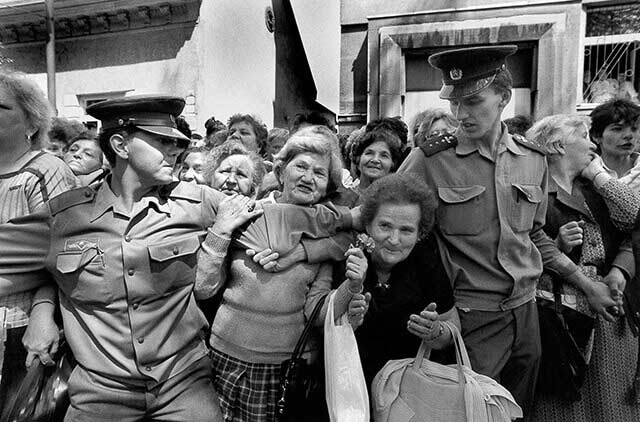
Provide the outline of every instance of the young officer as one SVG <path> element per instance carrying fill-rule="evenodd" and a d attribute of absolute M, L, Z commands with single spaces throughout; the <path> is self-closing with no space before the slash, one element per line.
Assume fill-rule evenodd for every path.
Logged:
<path fill-rule="evenodd" d="M 542 272 L 543 262 L 564 276 L 576 276 L 577 268 L 564 256 L 560 254 L 542 230 L 547 206 L 547 164 L 541 149 L 520 136 L 511 136 L 501 121 L 501 114 L 511 98 L 512 78 L 506 66 L 506 57 L 516 52 L 516 46 L 501 46 L 465 48 L 438 53 L 429 57 L 430 64 L 442 71 L 443 83 L 440 97 L 449 101 L 451 110 L 459 123 L 456 133 L 429 139 L 419 148 L 413 150 L 398 171 L 415 173 L 424 178 L 438 194 L 440 204 L 436 233 L 445 266 L 453 284 L 456 303 L 460 315 L 462 331 L 474 370 L 492 377 L 509 389 L 526 413 L 532 402 L 541 351 L 537 312 L 534 299 L 536 283 Z"/>
<path fill-rule="evenodd" d="M 147 420 L 180 421 L 222 421 L 217 397 L 211 384 L 211 366 L 203 334 L 207 329 L 207 322 L 197 307 L 193 293 L 197 256 L 201 241 L 215 219 L 218 206 L 226 196 L 215 190 L 175 181 L 173 174 L 175 161 L 191 142 L 176 129 L 175 118 L 184 108 L 184 100 L 174 97 L 138 96 L 96 103 L 86 111 L 103 122 L 100 145 L 112 167 L 112 174 L 99 185 L 69 191 L 50 200 L 44 216 L 32 216 L 21 222 L 17 220 L 17 230 L 1 229 L 0 243 L 13 242 L 19 252 L 4 253 L 0 263 L 1 271 L 12 270 L 12 255 L 21 253 L 23 265 L 37 265 L 36 257 L 41 254 L 59 289 L 59 298 L 66 339 L 78 363 L 69 380 L 70 405 L 65 421 L 134 421 Z M 57 347 L 57 328 L 52 320 L 55 298 L 54 294 L 49 298 L 39 298 L 33 305 L 33 317 L 24 341 L 31 358 L 54 352 Z M 22 247 L 35 241 L 40 241 L 26 251 Z M 245 211 L 246 219 L 256 212 Z"/>

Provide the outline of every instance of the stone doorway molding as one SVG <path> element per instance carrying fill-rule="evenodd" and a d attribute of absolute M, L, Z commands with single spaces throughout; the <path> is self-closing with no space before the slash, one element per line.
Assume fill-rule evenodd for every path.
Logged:
<path fill-rule="evenodd" d="M 518 42 L 536 42 L 538 47 L 534 49 L 534 78 L 532 82 L 533 106 L 532 112 L 535 118 L 557 113 L 575 112 L 579 74 L 583 66 L 580 24 L 567 24 L 570 10 L 557 13 L 543 14 L 523 14 L 493 18 L 443 21 L 378 27 L 378 39 L 369 37 L 369 95 L 368 108 L 369 116 L 403 116 L 403 102 L 406 92 L 404 51 L 425 48 Z"/>

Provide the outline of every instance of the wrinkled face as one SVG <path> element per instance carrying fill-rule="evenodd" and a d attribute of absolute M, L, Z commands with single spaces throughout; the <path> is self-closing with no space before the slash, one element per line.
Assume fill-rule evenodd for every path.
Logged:
<path fill-rule="evenodd" d="M 247 196 L 251 196 L 252 184 L 255 171 L 254 164 L 248 156 L 238 154 L 229 156 L 223 160 L 213 174 L 212 183 L 212 187 L 221 191 L 227 195 L 231 195 L 237 193 Z"/>
<path fill-rule="evenodd" d="M 75 175 L 83 175 L 88 174 L 101 168 L 103 159 L 102 152 L 96 141 L 81 139 L 76 141 L 72 144 L 64 155 L 63 159 L 71 169 Z"/>
<path fill-rule="evenodd" d="M 245 121 L 241 121 L 235 123 L 229 127 L 227 140 L 233 139 L 239 141 L 250 151 L 259 152 L 259 146 L 257 142 L 257 137 L 255 133 L 252 125 Z"/>
<path fill-rule="evenodd" d="M 172 138 L 167 138 L 141 131 L 136 131 L 131 135 L 126 144 L 128 153 L 127 158 L 128 165 L 137 176 L 144 186 L 152 186 L 168 184 L 174 181 L 173 173 L 177 158 L 181 154 L 185 151 L 186 146 L 179 146 L 176 140 Z"/>
<path fill-rule="evenodd" d="M 18 142 L 27 142 L 27 135 L 32 135 L 35 130 L 28 122 L 25 113 L 16 100 L 6 87 L 0 84 L 0 151 L 7 147 Z"/>
<path fill-rule="evenodd" d="M 453 99 L 449 100 L 451 112 L 459 123 L 458 128 L 465 137 L 471 140 L 484 138 L 496 125 L 500 120 L 501 114 L 503 109 L 506 104 L 503 100 L 503 95 L 497 92 L 492 88 L 488 88 L 472 96 L 459 99 Z"/>
<path fill-rule="evenodd" d="M 592 160 L 596 157 L 596 146 L 591 141 L 589 135 L 587 125 L 582 125 L 581 127 L 576 129 L 569 137 L 564 144 L 565 154 L 564 159 L 568 160 L 577 171 L 580 171 L 589 165 Z"/>
<path fill-rule="evenodd" d="M 622 122 L 615 122 L 606 126 L 601 137 L 595 139 L 600 146 L 603 157 L 622 157 L 630 155 L 636 148 L 639 139 L 638 126 L 637 122 L 630 124 Z"/>
<path fill-rule="evenodd" d="M 190 152 L 186 157 L 183 162 L 179 175 L 180 180 L 200 184 L 206 184 L 206 182 L 203 174 L 204 160 L 204 154 L 201 152 Z"/>
<path fill-rule="evenodd" d="M 427 134 L 427 138 L 434 136 L 442 135 L 448 133 L 453 133 L 456 128 L 448 124 L 447 121 L 441 118 L 434 121 L 431 126 L 429 133 Z"/>
<path fill-rule="evenodd" d="M 375 263 L 386 268 L 390 268 L 406 259 L 412 251 L 418 240 L 420 217 L 420 208 L 418 204 L 398 204 L 386 203 L 380 205 L 378 211 L 370 224 L 366 227 L 368 234 L 372 237 L 375 242 L 375 248 L 372 257 Z"/>
<path fill-rule="evenodd" d="M 376 141 L 363 150 L 358 166 L 360 172 L 361 178 L 365 178 L 372 182 L 390 173 L 393 166 L 393 162 L 391 152 L 388 145 L 383 141 Z"/>
<path fill-rule="evenodd" d="M 300 153 L 290 161 L 282 171 L 280 183 L 281 182 L 283 186 L 282 197 L 283 201 L 290 204 L 305 205 L 311 205 L 317 203 L 326 195 L 329 179 L 329 171 L 330 161 L 329 157 L 314 153 Z"/>

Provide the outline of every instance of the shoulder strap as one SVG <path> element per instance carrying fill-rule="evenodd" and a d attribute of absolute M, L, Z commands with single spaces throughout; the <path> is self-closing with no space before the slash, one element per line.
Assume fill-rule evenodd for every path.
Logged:
<path fill-rule="evenodd" d="M 297 343 L 292 354 L 292 360 L 298 359 L 302 354 L 305 345 L 314 322 L 318 315 L 325 301 L 327 295 L 324 295 L 319 299 L 314 308 L 307 322 L 306 323 L 303 331 L 299 338 Z"/>
<path fill-rule="evenodd" d="M 428 138 L 420 147 L 425 156 L 429 157 L 437 153 L 448 149 L 454 147 L 458 144 L 458 140 L 453 134 L 444 134 Z"/>
<path fill-rule="evenodd" d="M 541 154 L 546 156 L 546 150 L 539 144 L 538 143 L 527 140 L 524 136 L 517 134 L 513 134 L 512 137 L 515 142 L 524 147 L 537 152 Z"/>

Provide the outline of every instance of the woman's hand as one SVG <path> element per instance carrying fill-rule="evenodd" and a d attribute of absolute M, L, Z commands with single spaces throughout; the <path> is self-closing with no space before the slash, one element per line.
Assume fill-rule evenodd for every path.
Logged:
<path fill-rule="evenodd" d="M 567 254 L 571 252 L 575 246 L 583 245 L 583 232 L 582 225 L 585 223 L 581 221 L 571 221 L 560 227 L 556 241 L 558 248 L 563 252 Z"/>
<path fill-rule="evenodd" d="M 441 336 L 443 332 L 444 328 L 441 323 L 439 314 L 436 311 L 436 304 L 432 302 L 419 315 L 413 314 L 411 315 L 407 324 L 407 328 L 409 332 L 428 342 L 432 341 Z"/>
<path fill-rule="evenodd" d="M 352 247 L 345 252 L 346 260 L 346 271 L 345 276 L 348 281 L 348 288 L 351 293 L 360 293 L 363 288 L 363 283 L 368 267 L 368 263 L 363 251 L 357 247 Z"/>
<path fill-rule="evenodd" d="M 611 297 L 616 303 L 615 308 L 610 308 L 609 311 L 615 316 L 624 314 L 623 299 L 623 293 L 626 287 L 626 279 L 620 269 L 616 267 L 612 267 L 608 274 L 604 277 L 603 281 L 609 288 Z"/>
<path fill-rule="evenodd" d="M 607 173 L 602 164 L 602 160 L 598 159 L 593 159 L 588 166 L 583 169 L 580 175 L 588 180 L 593 182 L 596 176 L 601 173 Z"/>
<path fill-rule="evenodd" d="M 363 293 L 354 294 L 351 299 L 348 306 L 348 317 L 350 325 L 355 329 L 363 323 L 365 315 L 368 310 L 371 298 L 371 294 L 367 292 L 368 293 L 362 294 Z"/>
<path fill-rule="evenodd" d="M 617 301 L 612 298 L 610 289 L 607 285 L 601 282 L 590 282 L 585 290 L 586 297 L 592 309 L 606 320 L 610 322 L 615 322 L 615 317 L 608 311 L 617 305 Z"/>
<path fill-rule="evenodd" d="M 50 303 L 40 303 L 33 307 L 30 317 L 27 329 L 22 339 L 23 344 L 27 352 L 26 363 L 27 368 L 31 365 L 37 356 L 44 365 L 54 365 L 53 355 L 57 352 L 60 338 L 59 329 L 55 323 L 53 317 L 54 305 Z"/>
<path fill-rule="evenodd" d="M 307 259 L 306 253 L 303 246 L 299 243 L 295 248 L 285 255 L 281 256 L 277 253 L 268 248 L 262 251 L 258 252 L 252 249 L 247 249 L 246 254 L 253 259 L 253 261 L 263 267 L 264 270 L 270 272 L 279 272 L 288 268 L 297 262 L 306 261 Z"/>
<path fill-rule="evenodd" d="M 235 229 L 236 229 L 251 219 L 255 218 L 263 213 L 262 209 L 255 209 L 255 200 L 242 195 L 235 195 L 224 198 L 219 204 L 215 222 L 211 229 L 217 234 L 226 237 L 230 237 Z"/>

